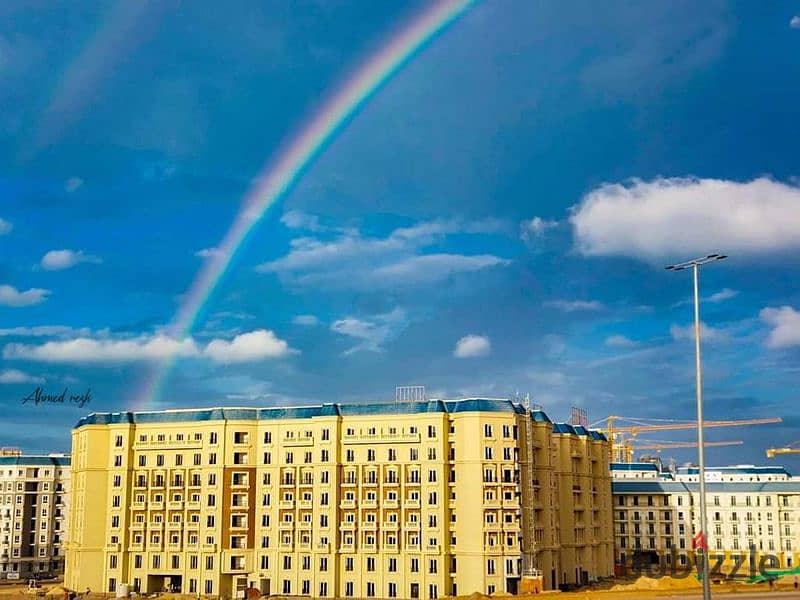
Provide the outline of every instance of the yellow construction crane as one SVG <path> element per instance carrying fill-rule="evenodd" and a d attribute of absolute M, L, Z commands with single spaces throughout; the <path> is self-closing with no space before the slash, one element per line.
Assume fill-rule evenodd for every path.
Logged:
<path fill-rule="evenodd" d="M 766 456 L 769 458 L 773 458 L 777 455 L 790 454 L 800 454 L 800 440 L 799 440 L 784 447 L 770 448 L 766 449 Z"/>
<path fill-rule="evenodd" d="M 697 428 L 697 421 L 666 419 L 634 418 L 613 415 L 591 425 L 594 427 L 599 427 L 605 434 L 611 443 L 610 454 L 611 461 L 626 461 L 626 446 L 631 445 L 638 434 L 647 432 L 671 430 L 691 430 Z M 704 429 L 781 423 L 782 419 L 778 417 L 770 417 L 768 418 L 738 419 L 704 421 Z M 617 421 L 623 421 L 631 424 L 617 426 Z M 605 423 L 605 428 L 601 425 Z"/>
<path fill-rule="evenodd" d="M 680 441 L 662 441 L 649 439 L 635 445 L 628 443 L 622 445 L 618 452 L 624 460 L 621 462 L 633 462 L 635 452 L 643 450 L 654 450 L 659 453 L 665 449 L 674 449 L 697 448 L 698 442 Z M 713 447 L 736 446 L 745 444 L 742 440 L 725 441 L 706 442 L 704 447 Z"/>

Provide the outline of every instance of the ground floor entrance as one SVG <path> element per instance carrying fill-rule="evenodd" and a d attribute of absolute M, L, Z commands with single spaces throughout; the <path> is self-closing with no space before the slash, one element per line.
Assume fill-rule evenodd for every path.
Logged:
<path fill-rule="evenodd" d="M 146 590 L 141 590 L 150 593 L 161 592 L 176 593 L 183 593 L 182 584 L 182 576 L 170 574 L 147 574 L 147 586 Z"/>

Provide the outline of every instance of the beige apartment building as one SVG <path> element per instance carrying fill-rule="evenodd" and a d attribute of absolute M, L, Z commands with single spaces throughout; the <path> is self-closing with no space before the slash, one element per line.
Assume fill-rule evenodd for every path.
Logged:
<path fill-rule="evenodd" d="M 614 570 L 608 442 L 599 432 L 552 422 L 541 410 L 528 411 L 518 403 L 491 398 L 358 405 L 342 404 L 264 409 L 226 408 L 92 414 L 80 420 L 73 432 L 73 504 L 66 576 L 67 587 L 112 592 L 123 583 L 145 593 L 169 588 L 187 593 L 226 597 L 240 597 L 248 586 L 265 593 L 321 597 L 434 598 L 444 595 L 517 591 L 525 558 L 531 555 L 548 588 L 610 576 Z"/>
<path fill-rule="evenodd" d="M 706 469 L 707 520 L 708 526 L 707 541 L 712 568 L 719 560 L 722 571 L 729 574 L 737 562 L 741 563 L 738 575 L 750 575 L 751 568 L 758 569 L 763 557 L 765 567 L 790 568 L 798 566 L 800 549 L 800 478 L 792 477 L 784 467 L 741 465 Z M 656 463 L 612 463 L 615 542 L 615 559 L 618 564 L 629 564 L 636 555 L 668 568 L 675 559 L 678 567 L 687 567 L 694 553 L 692 538 L 699 530 L 699 471 L 691 466 L 663 472 Z"/>
<path fill-rule="evenodd" d="M 58 575 L 64 571 L 64 550 L 68 532 L 68 515 L 70 476 L 70 458 L 64 455 L 52 455 L 44 456 L 24 455 L 18 450 L 3 449 L 0 455 L 0 579 L 24 580 L 34 576 Z"/>

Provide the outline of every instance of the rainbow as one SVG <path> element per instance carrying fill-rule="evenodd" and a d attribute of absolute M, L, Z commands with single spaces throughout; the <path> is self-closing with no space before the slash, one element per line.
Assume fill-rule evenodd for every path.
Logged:
<path fill-rule="evenodd" d="M 188 335 L 204 306 L 232 262 L 248 235 L 269 209 L 287 194 L 314 160 L 354 116 L 396 73 L 451 24 L 474 4 L 475 0 L 444 0 L 435 3 L 399 32 L 362 66 L 322 107 L 276 159 L 268 164 L 256 179 L 257 183 L 249 190 L 242 203 L 242 208 L 219 244 L 207 259 L 185 295 L 169 329 L 170 336 L 181 338 Z M 172 364 L 172 359 L 156 367 L 134 400 L 134 409 L 144 409 L 158 401 L 159 392 Z"/>

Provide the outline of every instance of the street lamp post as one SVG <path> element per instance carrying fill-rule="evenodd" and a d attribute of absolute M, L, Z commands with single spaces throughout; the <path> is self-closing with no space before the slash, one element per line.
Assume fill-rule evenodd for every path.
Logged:
<path fill-rule="evenodd" d="M 707 539 L 707 521 L 704 440 L 701 357 L 700 344 L 701 331 L 700 327 L 698 275 L 700 266 L 726 258 L 726 255 L 712 254 L 703 257 L 667 266 L 666 270 L 679 271 L 691 268 L 693 272 L 694 292 L 694 313 L 697 409 L 699 480 L 700 510 L 700 538 L 703 551 L 703 600 L 710 600 L 711 594 L 709 576 L 708 546 Z"/>

